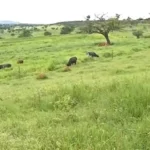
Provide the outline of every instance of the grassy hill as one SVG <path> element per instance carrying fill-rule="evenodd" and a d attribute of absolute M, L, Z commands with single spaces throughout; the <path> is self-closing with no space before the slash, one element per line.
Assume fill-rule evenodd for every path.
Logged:
<path fill-rule="evenodd" d="M 58 35 L 47 37 L 42 36 L 27 38 L 6 38 L 0 40 L 0 63 L 11 63 L 13 68 L 0 70 L 0 145 L 1 149 L 36 150 L 94 150 L 110 150 L 114 149 L 121 150 L 130 150 L 135 149 L 144 150 L 149 149 L 150 145 L 150 125 L 150 66 L 149 62 L 150 54 L 150 44 L 148 38 L 137 39 L 132 35 L 131 31 L 126 30 L 121 32 L 114 32 L 109 35 L 114 45 L 108 46 L 98 46 L 98 42 L 105 42 L 105 40 L 101 35 L 95 34 L 88 35 L 84 34 Z M 78 57 L 78 61 L 77 65 L 72 66 L 70 71 L 65 70 L 67 61 L 72 56 Z M 101 57 L 93 59 L 84 54 L 88 51 L 95 51 Z M 24 59 L 24 64 L 17 64 L 17 59 Z M 48 78 L 38 80 L 44 75 Z"/>

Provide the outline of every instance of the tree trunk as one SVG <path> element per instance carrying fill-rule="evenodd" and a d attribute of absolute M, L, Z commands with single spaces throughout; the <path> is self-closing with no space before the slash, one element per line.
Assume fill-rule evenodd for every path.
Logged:
<path fill-rule="evenodd" d="M 112 44 L 111 43 L 109 38 L 108 33 L 104 33 L 106 34 L 103 34 L 106 40 L 108 45 Z"/>

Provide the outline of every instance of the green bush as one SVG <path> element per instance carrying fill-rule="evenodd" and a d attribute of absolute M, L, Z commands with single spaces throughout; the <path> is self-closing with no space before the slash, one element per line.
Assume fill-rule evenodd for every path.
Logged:
<path fill-rule="evenodd" d="M 32 35 L 30 30 L 25 30 L 27 29 L 23 30 L 21 34 L 20 33 L 19 37 L 28 37 L 32 36 Z"/>
<path fill-rule="evenodd" d="M 74 29 L 74 27 L 72 26 L 64 26 L 61 30 L 60 34 L 67 34 L 71 33 Z"/>
<path fill-rule="evenodd" d="M 139 39 L 143 34 L 143 31 L 139 30 L 135 30 L 131 33 Z"/>
<path fill-rule="evenodd" d="M 12 32 L 11 36 L 15 36 L 14 32 L 13 34 Z"/>
<path fill-rule="evenodd" d="M 44 33 L 45 36 L 49 36 L 53 34 L 50 33 L 52 32 L 46 31 Z"/>
<path fill-rule="evenodd" d="M 50 71 L 54 71 L 55 70 L 58 63 L 59 62 L 57 62 L 53 60 L 54 61 L 51 61 L 48 67 L 49 72 Z"/>

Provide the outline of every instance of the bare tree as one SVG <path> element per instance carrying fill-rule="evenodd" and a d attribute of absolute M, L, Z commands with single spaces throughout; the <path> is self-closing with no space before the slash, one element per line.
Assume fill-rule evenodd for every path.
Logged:
<path fill-rule="evenodd" d="M 95 18 L 95 20 L 91 22 L 90 27 L 89 24 L 87 24 L 90 28 L 90 31 L 93 33 L 97 33 L 102 34 L 105 38 L 107 42 L 108 45 L 112 44 L 111 43 L 110 39 L 109 38 L 109 33 L 115 30 L 121 29 L 120 28 L 120 24 L 119 19 L 120 15 L 118 14 L 115 15 L 117 16 L 107 19 L 105 19 L 105 15 L 107 14 L 104 14 L 100 15 L 95 15 L 96 20 Z M 90 17 L 88 17 L 89 15 L 87 17 L 86 21 L 87 19 L 89 22 Z"/>

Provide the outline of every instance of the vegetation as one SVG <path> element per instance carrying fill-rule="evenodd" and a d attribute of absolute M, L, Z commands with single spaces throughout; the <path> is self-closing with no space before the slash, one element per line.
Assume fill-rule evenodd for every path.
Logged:
<path fill-rule="evenodd" d="M 13 33 L 11 33 L 11 36 L 15 36 L 15 34 Z"/>
<path fill-rule="evenodd" d="M 51 32 L 47 31 L 45 31 L 44 34 L 46 36 L 50 36 L 51 34 Z"/>
<path fill-rule="evenodd" d="M 23 30 L 21 34 L 20 33 L 19 37 L 28 37 L 32 36 L 32 35 L 30 30 L 25 30 L 27 29 Z"/>
<path fill-rule="evenodd" d="M 62 26 L 56 25 L 47 26 L 46 30 L 53 34 L 49 37 L 43 35 L 45 28 L 43 30 L 43 25 L 32 26 L 33 31 L 35 27 L 38 29 L 32 32 L 31 38 L 17 38 L 22 30 L 31 30 L 31 26 L 14 27 L 14 32 L 15 36 L 12 37 L 5 29 L 1 34 L 2 38 L 0 41 L 0 53 L 1 55 L 0 64 L 7 63 L 12 63 L 12 68 L 4 69 L 0 69 L 0 134 L 0 148 L 3 150 L 8 149 L 27 150 L 71 150 L 108 150 L 116 149 L 119 150 L 148 150 L 150 146 L 150 125 L 150 91 L 150 67 L 149 63 L 150 53 L 150 47 L 149 38 L 141 38 L 138 40 L 132 35 L 132 29 L 139 27 L 147 26 L 146 33 L 150 33 L 147 23 L 143 23 L 133 24 L 131 29 L 129 24 L 125 21 L 124 29 L 120 31 L 114 31 L 109 33 L 110 39 L 116 44 L 108 46 L 99 44 L 104 42 L 104 36 L 98 33 L 88 34 L 76 34 L 73 32 L 64 36 L 60 35 Z M 77 64 L 70 67 L 65 66 L 71 56 L 77 56 L 78 59 Z M 86 51 L 95 51 L 100 57 L 98 58 L 91 58 L 86 55 Z M 23 66 L 16 63 L 19 58 L 24 60 Z M 58 28 L 58 30 L 53 30 L 52 28 Z M 22 29 L 18 34 L 18 29 Z M 112 56 L 113 51 L 113 60 Z"/>
<path fill-rule="evenodd" d="M 72 26 L 64 26 L 61 30 L 60 34 L 67 34 L 71 33 L 74 29 L 74 27 Z"/>
<path fill-rule="evenodd" d="M 139 39 L 143 34 L 143 31 L 139 30 L 135 30 L 131 33 Z"/>
<path fill-rule="evenodd" d="M 116 17 L 112 18 L 110 18 L 106 20 L 104 17 L 105 14 L 104 14 L 101 16 L 96 15 L 96 18 L 99 19 L 93 22 L 88 21 L 90 20 L 90 16 L 88 15 L 86 19 L 87 21 L 87 26 L 85 26 L 84 31 L 91 34 L 92 33 L 97 33 L 102 34 L 105 38 L 107 42 L 108 45 L 112 44 L 111 43 L 109 37 L 109 33 L 115 30 L 118 30 L 120 28 L 119 19 L 120 15 L 118 14 L 116 14 Z"/>

